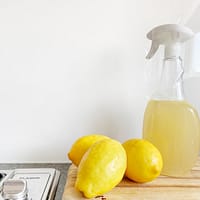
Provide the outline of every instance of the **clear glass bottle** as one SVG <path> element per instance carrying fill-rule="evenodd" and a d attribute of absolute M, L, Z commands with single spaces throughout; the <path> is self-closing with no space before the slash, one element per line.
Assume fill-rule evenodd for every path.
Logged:
<path fill-rule="evenodd" d="M 184 99 L 182 81 L 183 71 L 181 55 L 175 51 L 173 46 L 165 52 L 161 77 L 158 90 L 151 100 L 148 103 L 144 114 L 143 131 L 143 137 L 153 143 L 160 151 L 162 155 L 164 164 L 162 174 L 170 176 L 184 176 L 188 174 L 195 163 L 199 154 L 200 146 L 200 123 L 198 114 L 194 108 L 188 103 Z M 168 37 L 166 42 L 169 42 L 169 37 L 164 35 L 162 39 L 165 41 L 166 37 Z M 168 31 L 178 31 L 171 26 Z M 166 31 L 166 26 L 166 25 L 164 30 Z"/>

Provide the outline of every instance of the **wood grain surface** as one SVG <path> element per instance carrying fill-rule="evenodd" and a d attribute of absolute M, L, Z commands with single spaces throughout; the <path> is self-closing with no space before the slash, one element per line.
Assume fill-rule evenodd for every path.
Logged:
<path fill-rule="evenodd" d="M 116 187 L 109 192 L 100 197 L 92 198 L 98 200 L 200 200 L 200 157 L 191 172 L 188 176 L 179 178 L 175 178 L 164 176 L 160 176 L 151 182 L 141 184 L 133 182 L 128 179 L 124 178 Z M 77 167 L 72 164 L 69 169 L 66 183 L 64 191 L 62 200 L 87 200 L 83 196 L 81 192 L 77 191 L 74 187 L 75 182 L 77 173 Z"/>

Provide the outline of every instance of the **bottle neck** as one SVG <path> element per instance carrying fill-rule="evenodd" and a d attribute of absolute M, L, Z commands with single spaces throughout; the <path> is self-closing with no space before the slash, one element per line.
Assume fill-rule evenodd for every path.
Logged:
<path fill-rule="evenodd" d="M 170 57 L 163 59 L 163 66 L 160 79 L 160 83 L 158 89 L 158 90 L 154 96 L 156 99 L 163 100 L 182 100 L 184 99 L 183 90 L 182 79 L 184 71 L 182 65 L 182 59 L 179 57 Z"/>

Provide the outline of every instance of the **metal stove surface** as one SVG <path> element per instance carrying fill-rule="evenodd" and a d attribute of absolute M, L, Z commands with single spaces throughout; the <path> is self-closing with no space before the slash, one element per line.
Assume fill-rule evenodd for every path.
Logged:
<path fill-rule="evenodd" d="M 60 173 L 58 170 L 51 168 L 29 168 L 27 169 L 4 170 L 0 170 L 0 199 L 4 199 L 2 193 L 3 195 L 3 187 L 5 183 L 9 180 L 25 180 L 27 184 L 28 195 L 27 200 L 52 200 L 54 199 L 57 187 L 59 181 Z"/>

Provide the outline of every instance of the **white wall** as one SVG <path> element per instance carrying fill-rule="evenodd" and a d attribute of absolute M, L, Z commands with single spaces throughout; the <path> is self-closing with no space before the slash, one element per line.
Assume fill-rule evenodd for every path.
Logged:
<path fill-rule="evenodd" d="M 102 133 L 122 141 L 132 137 L 141 137 L 143 112 L 146 104 L 148 92 L 145 85 L 145 54 L 150 44 L 144 36 L 155 25 L 166 23 L 178 23 L 190 7 L 193 1 L 189 0 L 170 0 L 166 1 L 154 0 L 149 1 L 141 0 L 103 0 L 99 1 L 85 0 L 39 0 L 35 1 L 11 0 L 0 0 L 0 135 L 0 162 L 64 162 L 68 160 L 66 154 L 74 140 L 83 134 Z"/>

